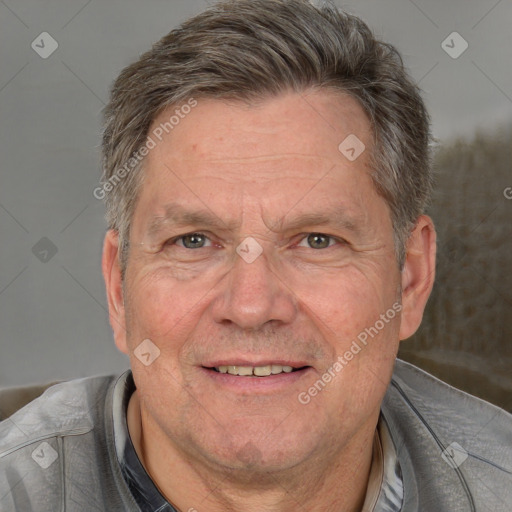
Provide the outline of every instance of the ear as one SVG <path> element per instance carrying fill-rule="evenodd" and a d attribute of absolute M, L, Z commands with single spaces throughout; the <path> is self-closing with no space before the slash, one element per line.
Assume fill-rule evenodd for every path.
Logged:
<path fill-rule="evenodd" d="M 433 222 L 430 217 L 423 215 L 418 218 L 414 229 L 410 235 L 406 245 L 406 258 L 401 278 L 402 282 L 402 310 L 400 332 L 400 340 L 406 339 L 414 334 L 420 325 L 425 307 L 433 286 L 435 275 L 436 245 L 436 234 Z"/>
<path fill-rule="evenodd" d="M 110 322 L 113 332 L 116 345 L 121 352 L 128 354 L 126 334 L 126 323 L 121 270 L 119 260 L 119 239 L 117 231 L 113 230 L 109 230 L 106 234 L 103 247 L 102 266 L 103 276 L 105 280 Z"/>

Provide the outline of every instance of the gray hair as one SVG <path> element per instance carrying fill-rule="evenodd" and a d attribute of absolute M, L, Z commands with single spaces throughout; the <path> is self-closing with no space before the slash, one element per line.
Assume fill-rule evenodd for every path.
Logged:
<path fill-rule="evenodd" d="M 152 121 L 165 109 L 198 98 L 233 99 L 247 102 L 291 91 L 301 93 L 308 89 L 326 88 L 350 94 L 359 102 L 370 120 L 373 137 L 371 152 L 371 176 L 377 191 L 390 207 L 398 263 L 401 268 L 405 258 L 405 243 L 417 219 L 425 210 L 432 188 L 430 120 L 418 88 L 406 72 L 400 55 L 392 45 L 377 40 L 363 21 L 330 5 L 318 7 L 307 0 L 229 0 L 217 4 L 186 22 L 165 36 L 137 61 L 124 69 L 113 84 L 110 101 L 105 109 L 105 127 L 103 137 L 103 177 L 108 223 L 119 235 L 121 269 L 126 268 L 131 219 L 143 179 L 143 149 Z"/>

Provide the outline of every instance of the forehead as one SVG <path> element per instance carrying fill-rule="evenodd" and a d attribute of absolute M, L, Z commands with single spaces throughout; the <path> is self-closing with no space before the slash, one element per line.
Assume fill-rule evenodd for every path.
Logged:
<path fill-rule="evenodd" d="M 149 134 L 157 142 L 147 157 L 142 195 L 148 208 L 163 210 L 164 205 L 177 199 L 184 204 L 196 203 L 194 208 L 222 209 L 221 195 L 232 209 L 248 209 L 257 202 L 260 210 L 273 210 L 278 217 L 281 213 L 274 208 L 278 201 L 284 211 L 289 209 L 295 200 L 309 190 L 308 195 L 301 200 L 301 210 L 306 209 L 311 199 L 319 208 L 319 197 L 336 202 L 341 190 L 353 202 L 358 202 L 361 195 L 374 194 L 368 166 L 372 135 L 369 121 L 358 101 L 346 94 L 328 91 L 301 93 L 291 93 L 247 104 L 239 101 L 229 102 L 211 99 L 198 99 L 194 109 L 184 109 L 179 119 L 175 112 L 180 106 L 174 106 L 161 113 L 152 124 Z M 355 158 L 347 158 L 346 148 L 362 153 Z M 172 115 L 174 123 L 168 123 Z"/>
<path fill-rule="evenodd" d="M 274 164 L 283 158 L 315 161 L 330 160 L 323 165 L 341 160 L 340 144 L 347 139 L 361 141 L 368 149 L 371 141 L 371 129 L 367 116 L 357 100 L 345 93 L 324 90 L 315 92 L 291 93 L 263 99 L 248 104 L 240 101 L 224 101 L 206 98 L 197 100 L 197 106 L 178 119 L 173 113 L 180 110 L 180 105 L 165 110 L 153 122 L 149 133 L 164 129 L 154 149 L 148 156 L 148 163 L 166 161 L 170 163 L 187 162 L 208 162 L 212 164 L 254 164 L 255 169 L 267 163 Z M 169 126 L 171 116 L 176 124 Z M 360 163 L 368 161 L 364 157 Z"/>

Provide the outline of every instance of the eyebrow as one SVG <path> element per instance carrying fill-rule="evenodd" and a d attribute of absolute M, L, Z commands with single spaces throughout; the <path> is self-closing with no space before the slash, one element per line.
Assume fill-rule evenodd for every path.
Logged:
<path fill-rule="evenodd" d="M 278 229 L 285 230 L 296 230 L 307 226 L 320 225 L 329 225 L 355 232 L 360 230 L 355 218 L 347 214 L 345 210 L 339 209 L 340 210 L 330 211 L 319 213 L 307 213 L 301 214 L 293 218 L 289 221 L 286 220 L 286 216 L 277 222 Z"/>
<path fill-rule="evenodd" d="M 179 204 L 169 204 L 164 207 L 164 215 L 155 215 L 150 219 L 146 233 L 151 237 L 167 226 L 179 226 L 194 225 L 199 226 L 203 229 L 222 230 L 226 231 L 233 230 L 241 223 L 237 221 L 224 221 L 210 210 L 206 208 L 201 210 L 190 210 Z M 345 209 L 340 208 L 333 211 L 300 214 L 287 221 L 287 215 L 273 222 L 265 222 L 271 232 L 297 230 L 309 226 L 331 226 L 357 233 L 361 231 L 357 219 L 347 213 Z"/>
<path fill-rule="evenodd" d="M 169 204 L 164 207 L 164 215 L 154 215 L 150 220 L 147 229 L 147 233 L 150 237 L 156 235 L 160 230 L 169 225 L 175 226 L 196 225 L 200 225 L 207 228 L 228 230 L 234 227 L 225 222 L 216 215 L 211 210 L 205 209 L 192 211 L 181 205 L 177 204 Z"/>

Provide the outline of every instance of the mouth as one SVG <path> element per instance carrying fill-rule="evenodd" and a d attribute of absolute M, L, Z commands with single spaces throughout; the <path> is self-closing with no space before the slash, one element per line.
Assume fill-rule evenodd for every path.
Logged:
<path fill-rule="evenodd" d="M 303 383 L 310 378 L 310 373 L 315 371 L 313 367 L 309 365 L 304 361 L 293 361 L 281 359 L 252 361 L 237 358 L 206 362 L 200 367 L 203 374 L 211 382 L 223 389 L 233 393 L 240 394 L 244 396 L 256 394 L 261 395 L 268 395 L 277 394 L 284 396 L 290 393 Z"/>
<path fill-rule="evenodd" d="M 259 377 L 263 378 L 275 375 L 292 373 L 307 369 L 310 366 L 304 366 L 296 367 L 287 365 L 273 364 L 269 364 L 265 365 L 256 366 L 236 365 L 222 365 L 206 368 L 221 374 L 228 374 L 236 376 L 249 377 Z"/>

